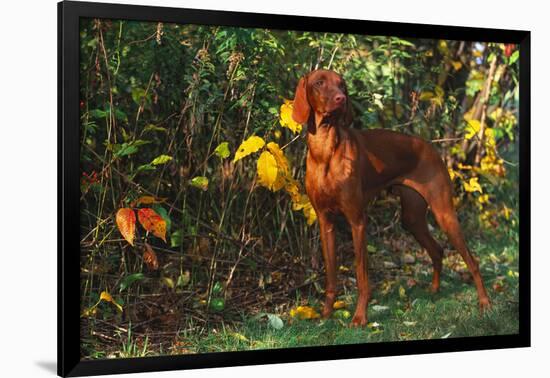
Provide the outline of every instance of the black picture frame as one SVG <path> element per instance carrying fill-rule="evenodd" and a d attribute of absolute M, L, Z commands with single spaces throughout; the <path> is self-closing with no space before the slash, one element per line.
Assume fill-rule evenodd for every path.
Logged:
<path fill-rule="evenodd" d="M 74 376 L 159 371 L 183 369 L 309 361 L 476 350 L 523 347 L 530 347 L 530 73 L 530 31 L 524 31 L 340 19 L 160 7 L 65 1 L 58 3 L 58 339 L 58 375 L 63 376 Z M 80 360 L 79 308 L 79 253 L 79 202 L 79 20 L 83 17 L 198 24 L 363 34 L 389 35 L 402 37 L 454 39 L 514 43 L 520 46 L 520 183 L 520 254 L 519 261 L 521 272 L 519 279 L 520 294 L 519 335 L 491 336 L 367 344 L 260 350 L 241 352 L 210 353 L 191 355 L 148 357 L 128 359 Z"/>

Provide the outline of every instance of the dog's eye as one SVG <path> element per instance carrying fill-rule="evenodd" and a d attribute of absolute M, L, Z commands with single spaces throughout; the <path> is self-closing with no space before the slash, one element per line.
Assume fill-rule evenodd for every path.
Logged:
<path fill-rule="evenodd" d="M 324 81 L 323 80 L 319 80 L 317 81 L 313 84 L 317 87 L 321 87 L 324 83 Z"/>

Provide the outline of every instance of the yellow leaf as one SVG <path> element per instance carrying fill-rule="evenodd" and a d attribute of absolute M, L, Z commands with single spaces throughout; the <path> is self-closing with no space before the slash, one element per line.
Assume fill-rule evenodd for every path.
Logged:
<path fill-rule="evenodd" d="M 346 305 L 345 301 L 335 301 L 333 305 L 333 309 L 338 310 L 336 309 L 341 309 L 346 307 Z"/>
<path fill-rule="evenodd" d="M 299 306 L 294 309 L 290 309 L 290 316 L 294 318 L 297 318 L 302 320 L 307 319 L 312 319 L 319 318 L 320 316 L 312 307 L 308 306 Z"/>
<path fill-rule="evenodd" d="M 161 282 L 165 285 L 171 289 L 173 289 L 175 286 L 174 281 L 169 277 L 164 276 L 164 277 L 161 278 Z"/>
<path fill-rule="evenodd" d="M 434 89 L 435 91 L 435 93 L 437 97 L 442 99 L 444 95 L 444 90 L 438 85 L 436 85 Z"/>
<path fill-rule="evenodd" d="M 302 129 L 302 125 L 295 122 L 292 117 L 293 107 L 293 101 L 285 99 L 283 104 L 281 105 L 280 112 L 280 122 L 281 126 L 290 129 L 294 133 L 300 133 Z"/>
<path fill-rule="evenodd" d="M 464 170 L 472 170 L 473 167 L 470 165 L 465 165 L 460 162 L 457 165 L 459 169 Z"/>
<path fill-rule="evenodd" d="M 277 191 L 284 187 L 288 181 L 294 180 L 290 176 L 290 169 L 288 161 L 282 150 L 280 148 L 278 144 L 273 142 L 267 143 L 267 148 L 272 154 L 276 161 L 278 171 L 276 180 L 272 187 L 272 191 Z"/>
<path fill-rule="evenodd" d="M 470 182 L 464 182 L 463 184 L 464 188 L 466 191 L 471 193 L 476 192 L 482 193 L 482 189 L 480 183 L 479 185 L 478 179 L 477 177 L 473 177 L 468 181 Z"/>
<path fill-rule="evenodd" d="M 485 145 L 489 147 L 494 147 L 496 146 L 496 142 L 494 134 L 494 129 L 492 128 L 488 128 L 488 126 L 485 130 L 484 134 L 485 136 Z"/>
<path fill-rule="evenodd" d="M 430 91 L 423 91 L 419 96 L 419 100 L 422 101 L 426 101 L 430 100 L 435 97 L 434 93 Z"/>
<path fill-rule="evenodd" d="M 282 171 L 286 176 L 289 172 L 289 168 L 290 169 L 288 161 L 284 153 L 280 148 L 278 144 L 273 142 L 271 142 L 267 144 L 267 148 L 272 154 L 275 158 L 278 167 L 280 171 Z"/>
<path fill-rule="evenodd" d="M 93 306 L 85 310 L 81 315 L 81 317 L 86 317 L 95 315 L 97 311 L 97 306 Z"/>
<path fill-rule="evenodd" d="M 208 189 L 209 181 L 207 177 L 201 176 L 197 176 L 190 180 L 190 184 L 194 187 L 201 189 L 204 191 L 207 191 Z"/>
<path fill-rule="evenodd" d="M 511 213 L 511 209 L 509 208 L 505 205 L 504 206 L 502 210 L 502 212 L 506 220 L 509 220 L 510 218 Z"/>
<path fill-rule="evenodd" d="M 317 217 L 316 213 L 311 204 L 310 202 L 304 209 L 303 211 L 305 216 L 306 216 L 307 223 L 308 225 L 312 225 L 317 219 Z"/>
<path fill-rule="evenodd" d="M 488 194 L 483 194 L 478 197 L 477 200 L 480 204 L 485 204 L 489 202 L 489 198 Z"/>
<path fill-rule="evenodd" d="M 493 121 L 497 121 L 502 115 L 503 113 L 503 109 L 501 108 L 497 108 L 489 114 L 489 118 L 493 120 Z"/>
<path fill-rule="evenodd" d="M 406 297 L 406 291 L 404 287 L 402 286 L 400 286 L 399 289 L 399 296 L 401 299 L 405 299 Z"/>
<path fill-rule="evenodd" d="M 288 194 L 289 194 L 293 203 L 295 202 L 299 202 L 301 197 L 300 190 L 300 189 L 297 182 L 292 178 L 290 178 L 285 185 L 285 189 Z"/>
<path fill-rule="evenodd" d="M 296 211 L 302 210 L 305 217 L 306 217 L 308 225 L 312 225 L 317 219 L 317 217 L 309 198 L 306 194 L 300 194 L 298 198 L 298 195 L 295 202 L 293 199 L 292 209 Z"/>
<path fill-rule="evenodd" d="M 284 187 L 286 182 L 285 177 L 280 173 L 282 172 L 278 171 L 277 177 L 271 189 L 274 192 L 278 191 Z"/>
<path fill-rule="evenodd" d="M 138 198 L 135 202 L 135 206 L 143 205 L 147 205 L 161 203 L 165 202 L 168 198 L 157 198 L 153 196 L 143 196 Z"/>
<path fill-rule="evenodd" d="M 259 179 L 259 184 L 271 190 L 272 191 L 277 178 L 278 170 L 277 162 L 274 156 L 268 151 L 263 151 L 257 161 L 257 172 Z"/>
<path fill-rule="evenodd" d="M 448 45 L 446 40 L 440 40 L 437 47 L 441 54 L 446 55 L 450 52 L 449 51 Z"/>
<path fill-rule="evenodd" d="M 466 127 L 466 131 L 465 138 L 468 140 L 472 138 L 479 133 L 481 126 L 480 121 L 478 120 L 469 120 Z"/>
<path fill-rule="evenodd" d="M 239 333 L 235 332 L 231 333 L 231 335 L 236 339 L 240 341 L 246 342 L 250 341 L 245 336 Z"/>
<path fill-rule="evenodd" d="M 296 201 L 293 201 L 292 207 L 294 211 L 298 211 L 304 209 L 304 208 L 308 203 L 309 205 L 309 199 L 307 195 L 305 194 L 300 194 Z"/>
<path fill-rule="evenodd" d="M 457 175 L 453 169 L 452 168 L 448 168 L 448 171 L 451 181 L 455 180 L 454 179 Z"/>
<path fill-rule="evenodd" d="M 258 151 L 260 149 L 265 145 L 265 141 L 261 138 L 257 136 L 251 136 L 240 145 L 235 154 L 233 162 L 235 162 L 253 153 Z"/>
<path fill-rule="evenodd" d="M 104 291 L 100 294 L 100 299 L 108 302 L 112 302 L 113 300 L 112 296 L 108 293 L 108 292 Z"/>
<path fill-rule="evenodd" d="M 104 291 L 100 294 L 100 300 L 102 300 L 114 304 L 121 313 L 123 310 L 122 306 L 116 302 L 108 292 Z"/>
<path fill-rule="evenodd" d="M 455 71 L 457 71 L 461 69 L 462 65 L 463 64 L 459 61 L 452 61 L 451 63 Z"/>
<path fill-rule="evenodd" d="M 119 230 L 121 234 L 128 243 L 133 246 L 134 245 L 135 229 L 135 225 L 136 219 L 134 211 L 130 208 L 122 208 L 117 211 L 116 216 L 116 223 Z"/>

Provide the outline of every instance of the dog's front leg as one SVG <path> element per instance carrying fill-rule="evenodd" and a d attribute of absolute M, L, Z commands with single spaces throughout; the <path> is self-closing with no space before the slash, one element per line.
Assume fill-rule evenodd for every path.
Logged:
<path fill-rule="evenodd" d="M 358 294 L 356 310 L 351 322 L 351 326 L 359 326 L 364 327 L 367 323 L 367 309 L 369 297 L 369 289 L 366 246 L 366 239 L 365 235 L 366 227 L 366 217 L 362 215 L 356 220 L 351 220 L 350 223 L 352 231 L 355 257 L 356 275 L 357 280 Z"/>
<path fill-rule="evenodd" d="M 333 221 L 328 216 L 323 214 L 319 214 L 320 235 L 326 275 L 325 290 L 326 298 L 322 314 L 324 318 L 328 318 L 332 313 L 336 295 L 336 262 L 335 239 L 335 233 Z"/>

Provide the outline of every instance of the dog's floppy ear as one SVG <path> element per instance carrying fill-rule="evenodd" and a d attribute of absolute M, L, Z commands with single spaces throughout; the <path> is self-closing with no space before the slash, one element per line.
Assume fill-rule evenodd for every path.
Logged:
<path fill-rule="evenodd" d="M 307 88 L 306 90 L 307 82 L 307 77 L 305 76 L 300 79 L 296 89 L 295 97 L 294 99 L 292 117 L 294 121 L 300 124 L 304 124 L 308 121 L 311 109 L 310 105 L 307 98 Z"/>
<path fill-rule="evenodd" d="M 349 127 L 352 124 L 353 120 L 353 111 L 351 102 L 347 87 L 347 85 L 344 81 L 344 93 L 346 97 L 346 107 L 344 117 L 344 125 Z"/>
<path fill-rule="evenodd" d="M 349 126 L 352 124 L 353 120 L 353 113 L 351 101 L 350 100 L 348 95 L 347 97 L 346 104 L 346 108 L 345 112 L 344 121 L 345 126 Z M 346 93 L 347 95 L 347 90 Z"/>

